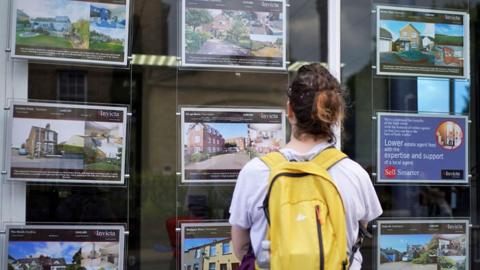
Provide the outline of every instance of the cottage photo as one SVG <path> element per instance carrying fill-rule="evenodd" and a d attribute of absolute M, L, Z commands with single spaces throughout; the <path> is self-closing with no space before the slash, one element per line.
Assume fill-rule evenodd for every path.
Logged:
<path fill-rule="evenodd" d="M 89 6 L 86 2 L 65 0 L 44 0 L 38 1 L 16 0 L 16 45 L 41 48 L 87 49 L 89 48 L 89 15 L 90 13 Z"/>
<path fill-rule="evenodd" d="M 230 226 L 225 224 L 221 225 L 211 225 L 207 223 L 201 224 L 182 224 L 182 243 L 181 270 L 192 270 L 196 269 L 201 270 L 235 270 L 239 268 L 240 262 L 235 256 L 233 252 L 232 240 L 230 234 L 227 235 L 226 230 L 230 231 Z M 186 233 L 189 229 L 197 231 L 197 233 Z M 208 234 L 203 231 L 208 229 Z"/>
<path fill-rule="evenodd" d="M 8 245 L 8 269 L 19 270 L 29 269 L 34 270 L 54 269 L 71 270 L 119 270 L 119 243 L 113 242 L 72 242 L 30 241 L 11 241 Z"/>
<path fill-rule="evenodd" d="M 377 58 L 379 74 L 430 76 L 453 76 L 460 77 L 464 76 L 465 68 L 469 57 L 466 47 L 469 41 L 465 40 L 466 30 L 464 23 L 464 15 L 460 13 L 453 14 L 430 10 L 420 10 L 396 8 L 379 7 L 378 11 L 377 32 Z"/>

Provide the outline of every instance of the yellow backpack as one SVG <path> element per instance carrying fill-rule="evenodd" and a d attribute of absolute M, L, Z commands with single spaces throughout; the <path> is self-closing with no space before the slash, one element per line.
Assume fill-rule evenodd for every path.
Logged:
<path fill-rule="evenodd" d="M 270 241 L 270 270 L 293 270 L 297 269 L 306 270 L 339 270 L 348 269 L 347 242 L 345 212 L 341 196 L 336 186 L 327 171 L 332 166 L 348 156 L 334 148 L 329 148 L 323 151 L 312 160 L 307 162 L 300 162 L 288 161 L 280 152 L 274 152 L 262 157 L 263 162 L 270 168 L 269 188 L 263 204 L 264 209 L 269 225 L 266 238 Z"/>

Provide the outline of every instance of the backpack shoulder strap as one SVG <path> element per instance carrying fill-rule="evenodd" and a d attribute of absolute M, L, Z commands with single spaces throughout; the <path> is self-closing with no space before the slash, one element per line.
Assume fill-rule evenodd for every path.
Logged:
<path fill-rule="evenodd" d="M 278 151 L 274 151 L 276 152 L 272 152 L 262 157 L 261 158 L 262 161 L 268 166 L 270 170 L 277 165 L 283 162 L 289 161 L 284 157 L 284 155 Z"/>
<path fill-rule="evenodd" d="M 337 163 L 342 160 L 348 157 L 346 154 L 339 150 L 333 147 L 329 147 L 321 152 L 315 157 L 311 160 L 316 164 L 327 170 L 329 169 Z"/>

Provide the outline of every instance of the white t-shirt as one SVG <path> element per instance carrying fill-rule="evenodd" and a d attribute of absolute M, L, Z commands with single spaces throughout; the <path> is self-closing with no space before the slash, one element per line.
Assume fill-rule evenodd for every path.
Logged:
<path fill-rule="evenodd" d="M 268 224 L 263 212 L 262 205 L 267 192 L 269 175 L 269 167 L 257 157 L 246 164 L 241 171 L 237 180 L 230 208 L 230 216 L 229 223 L 244 229 L 250 229 L 250 238 L 255 254 L 260 251 L 261 241 L 265 239 L 266 232 Z M 358 221 L 364 221 L 368 222 L 376 218 L 382 214 L 382 209 L 368 173 L 356 162 L 348 158 L 342 160 L 329 169 L 328 171 L 337 186 L 342 197 L 346 213 L 347 234 L 348 248 L 350 251 L 357 239 L 359 227 Z M 321 143 L 312 148 L 308 153 L 300 154 L 291 149 L 285 148 L 279 151 L 289 160 L 304 161 L 310 160 L 322 151 L 332 145 L 327 143 Z M 355 261 L 352 265 L 351 269 L 361 269 L 362 257 L 359 251 L 355 255 Z"/>

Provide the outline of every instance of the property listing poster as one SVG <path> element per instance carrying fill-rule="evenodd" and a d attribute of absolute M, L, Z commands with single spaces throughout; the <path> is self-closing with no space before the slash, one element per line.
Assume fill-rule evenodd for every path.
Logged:
<path fill-rule="evenodd" d="M 274 109 L 208 108 L 181 108 L 182 160 L 182 182 L 235 182 L 242 167 L 253 158 L 278 150 L 285 145 L 285 114 L 284 110 Z"/>
<path fill-rule="evenodd" d="M 8 141 L 10 147 L 7 151 L 8 179 L 38 182 L 92 183 L 115 184 L 124 184 L 124 178 L 126 123 L 126 108 L 45 103 L 27 103 L 15 102 L 11 108 L 10 130 Z"/>
<path fill-rule="evenodd" d="M 399 114 L 389 113 L 379 113 L 378 118 L 378 127 L 377 146 L 378 162 L 377 171 L 378 182 L 391 183 L 407 183 L 411 182 L 420 183 L 468 183 L 468 119 L 464 116 L 437 115 Z"/>
<path fill-rule="evenodd" d="M 234 255 L 231 237 L 231 226 L 227 223 L 182 223 L 181 228 L 181 269 L 210 269 L 214 270 L 231 269 L 238 269 L 240 262 Z"/>
<path fill-rule="evenodd" d="M 4 262 L 9 265 L 3 269 L 74 269 L 97 270 L 103 269 L 116 270 L 124 270 L 124 229 L 120 226 L 20 226 L 11 226 L 7 228 L 7 239 L 6 254 Z"/>
<path fill-rule="evenodd" d="M 408 221 L 378 221 L 379 228 L 378 232 L 377 269 L 381 270 L 402 269 L 447 270 L 469 270 L 469 245 L 468 220 L 410 220 Z"/>
<path fill-rule="evenodd" d="M 200 67 L 241 68 L 270 69 L 286 70 L 286 0 L 182 0 L 182 54 L 183 66 Z"/>
<path fill-rule="evenodd" d="M 463 78 L 468 77 L 469 67 L 469 18 L 468 13 L 397 7 L 377 6 L 377 74 L 382 75 L 449 77 Z"/>
<path fill-rule="evenodd" d="M 16 57 L 40 60 L 59 61 L 113 65 L 126 65 L 128 53 L 129 21 L 129 0 L 13 0 L 15 19 L 12 25 L 12 55 Z"/>

